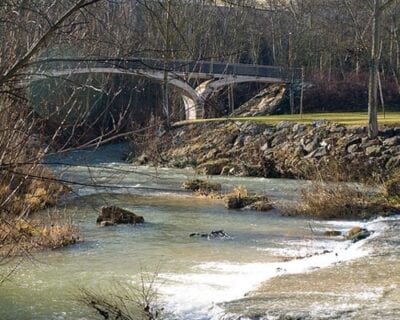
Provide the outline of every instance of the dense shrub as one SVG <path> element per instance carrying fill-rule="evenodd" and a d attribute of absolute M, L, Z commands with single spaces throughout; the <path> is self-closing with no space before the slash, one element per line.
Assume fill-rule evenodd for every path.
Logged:
<path fill-rule="evenodd" d="M 301 192 L 302 197 L 300 202 L 292 205 L 283 206 L 279 208 L 282 213 L 291 216 L 299 215 L 312 217 L 318 219 L 353 219 L 358 218 L 365 219 L 387 214 L 392 214 L 398 211 L 398 207 L 389 202 L 383 197 L 379 195 L 371 196 L 364 193 L 358 190 L 353 186 L 335 183 L 329 184 L 317 181 L 314 181 L 312 186 L 303 189 Z"/>
<path fill-rule="evenodd" d="M 335 72 L 329 73 L 313 73 L 308 76 L 306 80 L 310 85 L 306 87 L 304 98 L 305 112 L 362 111 L 367 111 L 368 95 L 368 73 L 364 72 L 356 73 L 340 74 Z M 389 107 L 400 104 L 399 90 L 393 77 L 382 78 L 382 86 L 385 105 Z"/>

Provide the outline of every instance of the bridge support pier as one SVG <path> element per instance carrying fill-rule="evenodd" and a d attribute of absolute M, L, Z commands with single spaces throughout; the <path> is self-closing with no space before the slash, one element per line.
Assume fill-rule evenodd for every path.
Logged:
<path fill-rule="evenodd" d="M 203 118 L 204 114 L 204 100 L 200 97 L 196 98 L 196 99 L 189 97 L 186 95 L 182 95 L 185 110 L 186 120 L 193 120 L 201 118 Z"/>

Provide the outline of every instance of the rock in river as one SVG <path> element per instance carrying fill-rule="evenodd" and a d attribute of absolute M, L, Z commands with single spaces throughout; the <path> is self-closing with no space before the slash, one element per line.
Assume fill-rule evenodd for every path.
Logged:
<path fill-rule="evenodd" d="M 221 185 L 222 184 L 209 181 L 206 181 L 198 179 L 192 179 L 184 182 L 182 185 L 183 188 L 189 190 L 200 192 L 208 192 L 206 193 L 212 192 L 216 192 L 221 191 Z"/>
<path fill-rule="evenodd" d="M 106 207 L 102 207 L 101 212 L 98 217 L 96 223 L 102 226 L 107 226 L 115 224 L 135 224 L 144 222 L 144 218 L 133 213 L 127 210 L 114 206 L 110 206 Z"/>
<path fill-rule="evenodd" d="M 222 230 L 216 230 L 218 231 L 213 231 L 210 233 L 192 233 L 191 232 L 190 237 L 196 237 L 207 238 L 208 240 L 213 239 L 231 239 L 231 237 L 226 233 Z"/>
<path fill-rule="evenodd" d="M 101 221 L 100 226 L 103 227 L 116 225 L 111 221 Z"/>
<path fill-rule="evenodd" d="M 243 196 L 236 194 L 227 194 L 224 199 L 226 209 L 248 209 L 260 211 L 268 211 L 274 208 L 267 197 L 262 195 L 247 195 Z"/>
<path fill-rule="evenodd" d="M 352 227 L 354 228 L 350 229 L 346 236 L 347 241 L 348 240 L 353 240 L 351 241 L 356 242 L 364 239 L 370 236 L 371 234 L 372 233 L 368 230 L 364 228 L 358 227 Z"/>

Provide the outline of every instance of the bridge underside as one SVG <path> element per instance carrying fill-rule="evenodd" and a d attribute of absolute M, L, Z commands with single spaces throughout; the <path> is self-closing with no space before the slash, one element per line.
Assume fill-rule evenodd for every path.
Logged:
<path fill-rule="evenodd" d="M 168 84 L 178 88 L 181 92 L 185 109 L 186 120 L 191 120 L 203 118 L 206 101 L 212 94 L 221 90 L 226 86 L 231 85 L 254 82 L 263 83 L 283 83 L 287 82 L 283 78 L 266 77 L 244 76 L 241 75 L 207 74 L 196 73 L 198 74 L 176 73 L 170 72 L 168 75 Z M 164 81 L 164 72 L 156 70 L 129 70 L 105 67 L 98 67 L 94 68 L 84 68 L 47 72 L 35 76 L 30 80 L 37 80 L 52 77 L 67 77 L 79 74 L 91 74 L 95 73 L 110 74 L 123 74 L 148 78 L 160 82 Z M 195 88 L 189 85 L 188 81 L 192 79 L 203 80 L 201 84 Z"/>

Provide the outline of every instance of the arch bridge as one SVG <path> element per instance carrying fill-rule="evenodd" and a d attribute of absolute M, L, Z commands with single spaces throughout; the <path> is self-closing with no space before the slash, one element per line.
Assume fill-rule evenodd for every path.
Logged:
<path fill-rule="evenodd" d="M 280 67 L 249 64 L 233 64 L 210 61 L 195 61 L 175 60 L 166 62 L 161 59 L 137 58 L 117 59 L 63 58 L 37 60 L 33 65 L 34 71 L 31 81 L 52 77 L 67 77 L 78 74 L 92 74 L 96 73 L 111 74 L 122 74 L 148 78 L 160 82 L 164 82 L 165 71 L 167 71 L 168 84 L 180 89 L 184 104 L 187 120 L 203 118 L 205 103 L 212 93 L 217 92 L 229 85 L 254 82 L 263 83 L 291 83 L 295 76 L 296 70 Z M 188 82 L 194 79 L 203 82 L 194 88 Z"/>

